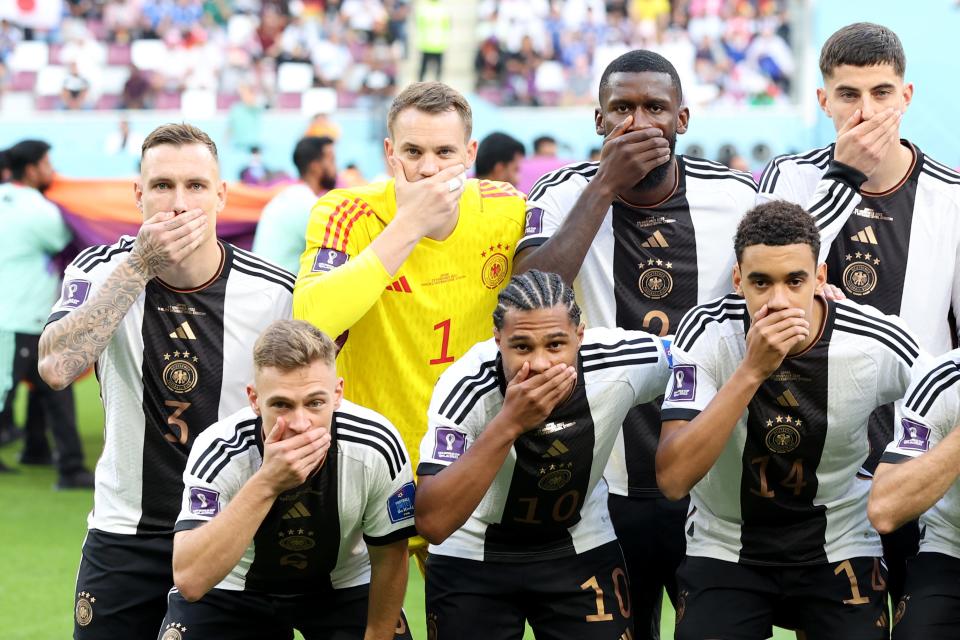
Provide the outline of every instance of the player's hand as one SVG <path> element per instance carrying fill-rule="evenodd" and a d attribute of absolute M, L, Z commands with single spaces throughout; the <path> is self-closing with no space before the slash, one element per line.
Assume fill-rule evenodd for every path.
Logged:
<path fill-rule="evenodd" d="M 828 283 L 823 286 L 821 293 L 828 300 L 843 300 L 847 298 L 844 292 L 837 286 Z"/>
<path fill-rule="evenodd" d="M 628 130 L 634 121 L 634 115 L 629 115 L 603 140 L 599 167 L 595 180 L 604 185 L 614 194 L 626 192 L 632 188 L 655 168 L 668 162 L 671 156 L 669 142 L 660 129 L 653 127 L 632 131 Z"/>
<path fill-rule="evenodd" d="M 391 156 L 388 161 L 393 169 L 397 207 L 396 219 L 412 225 L 420 237 L 432 235 L 449 228 L 454 218 L 458 202 L 464 191 L 466 183 L 466 167 L 461 164 L 450 166 L 427 178 L 414 182 L 407 181 L 401 162 Z"/>
<path fill-rule="evenodd" d="M 258 472 L 276 495 L 303 484 L 314 470 L 323 462 L 331 443 L 331 437 L 328 429 L 311 429 L 298 434 L 290 430 L 288 420 L 281 416 L 264 442 L 263 464 Z"/>
<path fill-rule="evenodd" d="M 155 277 L 169 267 L 178 264 L 200 246 L 204 239 L 208 230 L 208 222 L 206 214 L 200 209 L 192 209 L 179 215 L 169 212 L 160 212 L 145 221 L 139 229 L 130 258 L 131 264 L 148 279 Z"/>
<path fill-rule="evenodd" d="M 507 386 L 502 412 L 520 429 L 518 435 L 539 427 L 559 403 L 567 397 L 575 385 L 577 377 L 576 368 L 565 364 L 558 364 L 538 374 L 530 376 L 530 364 L 525 362 Z"/>
<path fill-rule="evenodd" d="M 794 308 L 771 312 L 765 304 L 754 316 L 752 325 L 746 336 L 747 352 L 743 364 L 761 379 L 769 377 L 779 366 L 792 349 L 806 340 L 810 332 L 810 325 L 803 310 Z"/>
<path fill-rule="evenodd" d="M 873 174 L 891 146 L 899 143 L 899 125 L 902 115 L 897 109 L 889 108 L 877 114 L 869 120 L 863 120 L 861 110 L 857 109 L 838 132 L 834 156 L 835 160 L 857 169 L 869 177 Z"/>

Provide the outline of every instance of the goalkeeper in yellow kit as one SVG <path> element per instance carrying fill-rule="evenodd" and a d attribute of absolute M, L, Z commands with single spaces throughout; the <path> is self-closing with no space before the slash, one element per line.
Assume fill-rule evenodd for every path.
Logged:
<path fill-rule="evenodd" d="M 388 115 L 388 137 L 383 144 L 395 179 L 358 188 L 333 190 L 320 199 L 312 211 L 294 295 L 294 317 L 309 321 L 331 336 L 339 336 L 338 372 L 344 377 L 350 400 L 387 416 L 402 433 L 407 449 L 415 458 L 426 429 L 426 412 L 435 383 L 445 368 L 479 341 L 490 338 L 489 316 L 512 271 L 514 246 L 524 233 L 525 208 L 523 196 L 507 183 L 467 180 L 465 173 L 476 157 L 477 142 L 471 139 L 472 111 L 462 95 L 441 82 L 413 83 L 395 98 Z"/>

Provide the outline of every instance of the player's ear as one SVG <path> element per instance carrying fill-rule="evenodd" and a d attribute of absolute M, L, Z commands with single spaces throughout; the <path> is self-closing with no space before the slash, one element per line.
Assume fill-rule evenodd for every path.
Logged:
<path fill-rule="evenodd" d="M 335 411 L 339 409 L 341 405 L 343 397 L 344 383 L 344 379 L 340 376 L 337 381 L 336 387 L 334 391 L 334 401 L 333 403 Z"/>
<path fill-rule="evenodd" d="M 142 181 L 138 179 L 134 181 L 134 191 L 136 205 L 142 216 L 143 213 L 143 194 Z"/>
<path fill-rule="evenodd" d="M 227 188 L 226 181 L 220 181 L 218 185 L 217 192 L 219 203 L 218 201 L 217 212 L 218 214 L 222 212 L 226 205 L 227 201 Z"/>
<path fill-rule="evenodd" d="M 605 136 L 605 132 L 603 124 L 603 116 L 600 108 L 595 108 L 594 119 L 595 117 L 595 130 L 597 134 L 601 136 Z"/>
<path fill-rule="evenodd" d="M 495 342 L 498 348 L 499 349 L 501 342 L 501 334 L 499 329 L 494 328 L 494 331 L 493 331 Z"/>
<path fill-rule="evenodd" d="M 909 107 L 912 101 L 914 90 L 914 85 L 911 83 L 907 83 L 904 87 L 903 92 L 904 110 Z"/>
<path fill-rule="evenodd" d="M 732 280 L 734 292 L 738 295 L 743 295 L 742 286 L 742 277 L 739 265 L 739 263 L 735 263 L 734 268 L 733 266 Z"/>
<path fill-rule="evenodd" d="M 391 158 L 394 154 L 394 148 L 392 140 L 388 137 L 386 137 L 383 142 L 384 146 L 384 154 L 385 158 Z"/>
<path fill-rule="evenodd" d="M 817 99 L 820 106 L 823 111 L 828 117 L 832 117 L 829 107 L 827 103 L 827 94 L 825 88 L 817 88 Z"/>
<path fill-rule="evenodd" d="M 682 135 L 687 131 L 690 115 L 689 107 L 683 106 L 678 113 L 678 121 L 676 133 Z"/>
<path fill-rule="evenodd" d="M 258 396 L 256 390 L 253 385 L 246 385 L 246 391 L 247 395 L 250 406 L 256 415 L 260 416 L 260 410 L 258 404 Z"/>
<path fill-rule="evenodd" d="M 578 347 L 582 344 L 584 335 L 585 327 L 585 323 L 580 322 L 577 328 L 576 332 L 578 343 Z"/>
<path fill-rule="evenodd" d="M 476 158 L 478 147 L 478 141 L 474 139 L 469 141 L 467 145 L 466 169 L 470 169 L 473 165 Z"/>
<path fill-rule="evenodd" d="M 816 273 L 816 289 L 821 292 L 823 288 L 827 281 L 827 267 L 826 263 L 821 263 L 817 266 Z"/>

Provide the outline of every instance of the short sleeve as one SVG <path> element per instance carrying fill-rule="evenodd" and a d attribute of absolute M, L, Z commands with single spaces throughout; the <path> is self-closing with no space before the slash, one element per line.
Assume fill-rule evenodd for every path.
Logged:
<path fill-rule="evenodd" d="M 896 405 L 895 431 L 893 440 L 889 444 L 879 460 L 883 463 L 900 463 L 925 453 L 950 433 L 960 419 L 960 373 L 954 360 L 950 359 L 938 361 L 936 365 L 916 375 L 902 402 Z"/>
<path fill-rule="evenodd" d="M 232 480 L 233 474 L 229 465 L 216 472 L 203 463 L 207 453 L 223 439 L 216 440 L 201 434 L 192 448 L 183 475 L 183 489 L 180 512 L 174 528 L 175 532 L 194 529 L 211 520 L 224 509 L 240 488 Z"/>
<path fill-rule="evenodd" d="M 60 319 L 81 306 L 91 299 L 97 290 L 109 276 L 112 271 L 111 262 L 104 258 L 113 252 L 124 249 L 123 245 L 128 241 L 132 244 L 133 238 L 121 240 L 121 245 L 91 247 L 80 253 L 71 264 L 67 266 L 64 272 L 60 296 L 53 306 L 47 321 L 48 324 Z"/>
<path fill-rule="evenodd" d="M 637 359 L 636 366 L 630 367 L 636 391 L 635 401 L 637 405 L 652 402 L 664 394 L 664 390 L 671 376 L 670 358 L 667 351 L 669 343 L 656 336 L 643 332 L 627 331 L 628 340 L 632 339 L 641 340 L 636 347 L 637 354 L 628 354 L 628 357 Z"/>
<path fill-rule="evenodd" d="M 376 463 L 369 471 L 371 475 L 370 492 L 367 498 L 363 521 L 364 540 L 368 545 L 381 546 L 407 539 L 416 535 L 414 521 L 415 487 L 410 458 L 398 433 L 394 430 L 394 439 L 402 450 L 405 462 L 393 478 L 385 461 L 381 456 L 376 456 Z"/>
<path fill-rule="evenodd" d="M 542 245 L 557 231 L 567 216 L 579 192 L 572 180 L 550 187 L 551 179 L 560 172 L 554 172 L 543 177 L 532 188 L 526 204 L 526 213 L 523 237 L 516 247 L 516 254 L 525 249 Z"/>
<path fill-rule="evenodd" d="M 666 387 L 661 416 L 663 421 L 676 420 L 690 421 L 702 412 L 716 395 L 722 383 L 715 374 L 711 365 L 713 360 L 703 345 L 709 341 L 701 339 L 691 347 L 689 352 L 674 343 L 671 348 L 671 354 L 673 365 Z"/>

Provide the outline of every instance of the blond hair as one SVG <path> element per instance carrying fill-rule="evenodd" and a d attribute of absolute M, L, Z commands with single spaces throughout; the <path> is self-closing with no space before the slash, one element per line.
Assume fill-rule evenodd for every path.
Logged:
<path fill-rule="evenodd" d="M 435 114 L 451 111 L 456 111 L 462 119 L 465 129 L 466 138 L 469 139 L 472 132 L 472 111 L 469 104 L 462 94 L 442 82 L 419 82 L 411 84 L 406 88 L 393 100 L 387 116 L 387 126 L 390 135 L 393 139 L 393 128 L 398 115 L 410 107 L 429 114 Z"/>
<path fill-rule="evenodd" d="M 310 323 L 300 320 L 277 320 L 270 324 L 259 336 L 254 346 L 254 365 L 256 372 L 268 367 L 274 367 L 284 373 L 309 366 L 315 362 L 321 362 L 330 366 L 334 366 L 337 349 L 336 344 L 324 333 Z"/>
<path fill-rule="evenodd" d="M 153 130 L 144 140 L 142 147 L 141 160 L 148 149 L 162 145 L 171 145 L 177 147 L 193 144 L 199 144 L 207 147 L 214 159 L 218 160 L 217 148 L 210 136 L 200 129 L 187 123 L 169 123 L 160 126 Z"/>

